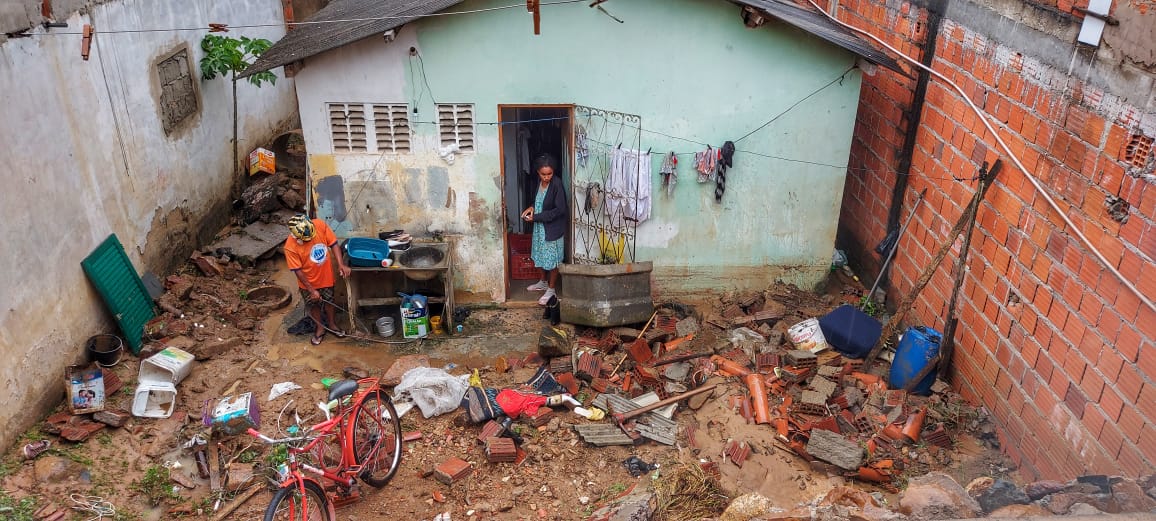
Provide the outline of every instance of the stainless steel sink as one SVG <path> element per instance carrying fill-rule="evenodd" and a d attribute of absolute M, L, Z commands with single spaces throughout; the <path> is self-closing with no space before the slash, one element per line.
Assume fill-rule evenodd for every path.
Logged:
<path fill-rule="evenodd" d="M 409 279 L 422 281 L 433 279 L 446 267 L 446 253 L 441 248 L 430 246 L 418 246 L 414 245 L 400 254 L 397 260 L 401 268 L 405 268 L 404 273 Z"/>

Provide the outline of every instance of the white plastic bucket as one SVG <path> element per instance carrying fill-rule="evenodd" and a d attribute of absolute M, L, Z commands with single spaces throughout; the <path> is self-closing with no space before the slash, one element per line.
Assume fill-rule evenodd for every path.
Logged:
<path fill-rule="evenodd" d="M 811 318 L 796 324 L 788 329 L 788 336 L 797 349 L 804 350 L 814 353 L 818 353 L 829 348 L 821 329 L 817 318 Z"/>
<path fill-rule="evenodd" d="M 141 362 L 138 381 L 143 382 L 147 381 L 154 382 L 164 382 L 175 385 L 181 382 L 190 373 L 192 363 L 195 359 L 194 355 L 174 347 L 169 347 Z"/>
<path fill-rule="evenodd" d="M 139 417 L 160 418 L 167 418 L 171 416 L 175 408 L 177 390 L 172 383 L 153 381 L 142 381 L 135 391 L 132 407 L 132 414 Z"/>

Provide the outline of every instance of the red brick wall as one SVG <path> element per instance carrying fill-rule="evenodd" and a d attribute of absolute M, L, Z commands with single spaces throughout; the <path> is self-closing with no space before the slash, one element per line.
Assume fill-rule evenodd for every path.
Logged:
<path fill-rule="evenodd" d="M 975 115 L 945 83 L 931 79 L 912 160 L 904 218 L 910 212 L 915 192 L 927 188 L 927 197 L 900 244 L 891 274 L 890 301 L 895 302 L 911 288 L 976 189 L 976 182 L 951 179 L 974 177 L 981 162 L 1003 157 L 1004 167 L 979 212 L 960 300 L 951 382 L 968 400 L 985 405 L 999 424 L 1005 451 L 1036 477 L 1065 479 L 1088 472 L 1139 475 L 1156 470 L 1156 313 L 1147 308 L 1090 254 L 1003 153 Z M 1033 57 L 1030 49 L 1009 49 L 970 28 L 946 18 L 939 34 L 933 68 L 955 81 L 994 121 L 1002 137 L 1107 258 L 1150 298 L 1156 299 L 1156 179 L 1126 162 L 1134 136 L 1153 137 L 1155 123 L 1141 119 L 1142 111 Z M 841 238 L 865 274 L 875 274 L 882 259 L 870 250 L 884 236 L 904 131 L 902 111 L 910 105 L 914 81 L 882 69 L 864 82 L 842 210 Z M 840 19 L 888 37 L 917 59 L 922 31 L 912 29 L 927 13 L 905 3 L 897 9 L 861 0 L 841 4 Z M 957 249 L 948 256 L 922 293 L 908 321 L 943 329 Z M 1118 223 L 1107 214 L 1105 198 L 1117 194 L 1131 206 L 1126 224 Z"/>

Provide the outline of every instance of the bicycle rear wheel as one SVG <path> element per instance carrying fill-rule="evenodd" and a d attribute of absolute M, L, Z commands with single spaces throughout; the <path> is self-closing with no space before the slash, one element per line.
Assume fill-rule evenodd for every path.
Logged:
<path fill-rule="evenodd" d="M 304 495 L 295 484 L 278 489 L 264 514 L 264 521 L 335 521 L 331 514 L 331 508 L 328 498 L 321 487 L 313 481 L 304 481 Z"/>
<path fill-rule="evenodd" d="M 366 483 L 377 488 L 385 486 L 396 473 L 400 465 L 402 437 L 400 420 L 390 398 L 382 390 L 375 389 L 366 393 L 358 403 L 353 413 L 354 422 L 351 437 L 357 464 L 363 467 L 359 477 Z"/>

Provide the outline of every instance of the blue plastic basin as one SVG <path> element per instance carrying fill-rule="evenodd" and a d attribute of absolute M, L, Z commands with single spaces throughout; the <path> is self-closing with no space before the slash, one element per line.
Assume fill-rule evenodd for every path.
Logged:
<path fill-rule="evenodd" d="M 382 240 L 369 238 L 349 238 L 345 245 L 345 249 L 348 257 L 350 266 L 361 267 L 381 267 L 382 261 L 389 257 L 390 249 L 388 243 Z"/>

